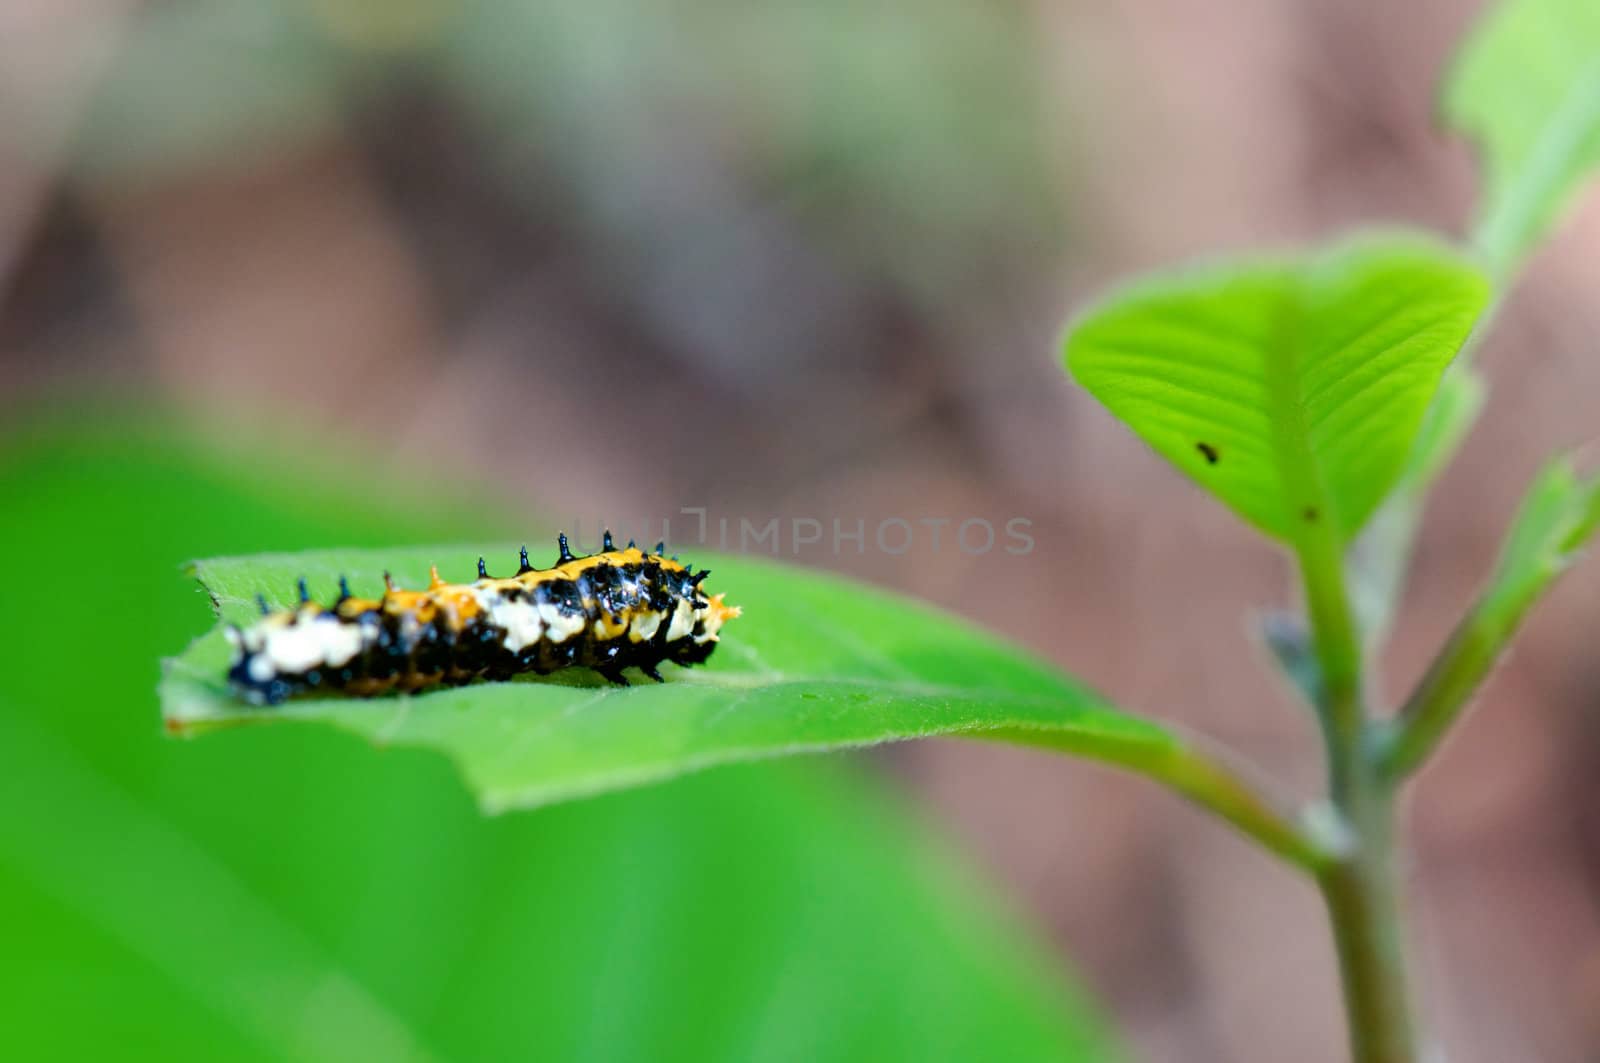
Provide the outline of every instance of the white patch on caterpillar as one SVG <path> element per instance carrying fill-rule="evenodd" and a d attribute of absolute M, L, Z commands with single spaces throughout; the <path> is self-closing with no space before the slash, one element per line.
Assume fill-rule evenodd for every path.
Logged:
<path fill-rule="evenodd" d="M 538 606 L 538 611 L 546 626 L 546 633 L 551 642 L 558 644 L 582 632 L 585 625 L 585 616 L 581 613 L 568 615 L 561 612 L 555 605 L 546 603 Z"/>
<path fill-rule="evenodd" d="M 491 622 L 504 631 L 503 647 L 512 652 L 516 652 L 538 641 L 543 633 L 540 611 L 535 605 L 525 600 L 509 601 L 495 597 L 488 606 L 487 614 Z"/>
<path fill-rule="evenodd" d="M 629 630 L 629 639 L 636 643 L 650 640 L 656 633 L 663 620 L 663 613 L 656 611 L 643 611 L 636 614 L 632 619 Z"/>
<path fill-rule="evenodd" d="M 260 654 L 251 665 L 251 676 L 265 680 L 271 676 L 258 676 L 257 662 L 265 660 L 277 674 L 299 674 L 321 667 L 341 667 L 362 651 L 365 642 L 362 631 L 354 624 L 341 623 L 329 613 L 305 618 L 296 617 L 290 623 L 264 629 Z"/>
<path fill-rule="evenodd" d="M 694 609 L 690 600 L 685 598 L 679 600 L 673 613 L 670 627 L 666 638 L 668 642 L 678 641 L 692 632 L 695 621 Z"/>

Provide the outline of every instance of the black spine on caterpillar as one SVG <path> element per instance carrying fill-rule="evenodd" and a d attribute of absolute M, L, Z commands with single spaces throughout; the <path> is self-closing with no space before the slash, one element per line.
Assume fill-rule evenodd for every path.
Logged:
<path fill-rule="evenodd" d="M 658 682 L 663 661 L 688 666 L 704 662 L 715 647 L 721 625 L 740 612 L 700 589 L 708 574 L 631 546 L 586 557 L 574 556 L 563 534 L 556 566 L 542 571 L 529 566 L 525 547 L 517 576 L 494 579 L 481 558 L 475 583 L 447 585 L 435 573 L 427 591 L 401 591 L 385 577 L 386 592 L 377 600 L 354 597 L 342 576 L 338 600 L 324 608 L 301 589 L 299 605 L 265 614 L 252 625 L 227 629 L 235 654 L 227 677 L 236 693 L 253 704 L 277 704 L 297 694 L 322 689 L 358 696 L 465 683 L 480 678 L 499 680 L 526 673 L 545 674 L 574 665 L 592 668 L 616 684 L 627 684 L 622 671 L 633 666 Z"/>

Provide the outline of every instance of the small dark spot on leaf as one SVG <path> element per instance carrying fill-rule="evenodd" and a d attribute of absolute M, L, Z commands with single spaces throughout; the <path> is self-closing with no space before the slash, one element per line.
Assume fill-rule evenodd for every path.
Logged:
<path fill-rule="evenodd" d="M 1220 455 L 1217 449 L 1210 444 L 1202 441 L 1195 444 L 1197 449 L 1203 456 L 1208 464 L 1216 464 L 1219 460 Z"/>
<path fill-rule="evenodd" d="M 1309 523 L 1315 523 L 1319 518 L 1319 511 L 1314 507 L 1306 507 L 1303 511 L 1302 515 L 1305 521 Z"/>

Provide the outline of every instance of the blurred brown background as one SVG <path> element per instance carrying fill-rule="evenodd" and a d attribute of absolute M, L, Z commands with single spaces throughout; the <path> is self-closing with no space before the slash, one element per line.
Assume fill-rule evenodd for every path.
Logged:
<path fill-rule="evenodd" d="M 550 521 L 708 507 L 712 515 L 855 520 L 1027 517 L 1037 548 L 1027 557 L 934 550 L 924 535 L 903 557 L 820 544 L 797 558 L 921 595 L 1029 645 L 1136 709 L 1221 736 L 1307 794 L 1320 784 L 1311 722 L 1262 665 L 1245 616 L 1290 594 L 1285 562 L 1123 432 L 1060 373 L 1053 345 L 1068 311 L 1117 276 L 1202 253 L 1309 241 L 1353 225 L 1399 220 L 1459 233 L 1473 206 L 1472 155 L 1433 122 L 1433 90 L 1477 0 L 1010 2 L 734 3 L 521 5 L 443 0 L 162 3 L 12 0 L 0 21 L 0 417 L 61 394 L 134 394 L 217 415 L 233 425 L 348 444 L 396 468 L 465 478 Z M 1314 893 L 1247 845 L 1149 785 L 1091 767 L 984 745 L 920 744 L 885 757 L 1083 970 L 1144 1059 L 1210 1061 L 1331 1060 L 1340 1037 L 1332 956 Z M 1600 1059 L 1600 730 L 1594 657 L 1598 562 L 1560 586 L 1413 800 L 1415 953 L 1429 1014 L 1455 1061 Z M 1600 194 L 1590 194 L 1525 274 L 1481 354 L 1494 389 L 1487 413 L 1432 504 L 1385 680 L 1400 697 L 1483 577 L 1519 492 L 1544 454 L 1594 437 L 1600 380 Z"/>

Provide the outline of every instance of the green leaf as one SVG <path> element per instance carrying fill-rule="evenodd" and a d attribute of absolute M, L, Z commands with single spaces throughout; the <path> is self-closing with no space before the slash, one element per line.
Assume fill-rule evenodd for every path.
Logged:
<path fill-rule="evenodd" d="M 0 610 L 0 761 L 0 906 L 7 926 L 0 982 L 8 1059 L 582 1060 L 589 1061 L 967 1060 L 1098 1061 L 1124 1058 L 1064 964 L 897 799 L 856 764 L 812 759 L 731 769 L 529 815 L 483 818 L 443 758 L 422 752 L 384 752 L 329 727 L 253 727 L 187 743 L 161 737 L 153 661 L 210 622 L 208 601 L 175 571 L 197 552 L 457 536 L 506 523 L 487 507 L 401 505 L 371 469 L 336 477 L 337 448 L 310 465 L 285 454 L 299 439 L 240 447 L 96 408 L 77 408 L 58 427 L 0 438 L 0 554 L 91 575 L 41 583 L 22 609 Z"/>
<path fill-rule="evenodd" d="M 1165 274 L 1142 280 L 1087 311 L 1071 326 L 1065 341 L 1066 365 L 1084 386 L 1156 450 L 1263 532 L 1293 545 L 1331 537 L 1335 545 L 1349 542 L 1401 474 L 1441 375 L 1467 337 L 1489 294 L 1485 277 L 1457 254 L 1418 237 L 1367 238 L 1302 258 L 1237 262 Z"/>
<path fill-rule="evenodd" d="M 926 735 L 1028 730 L 1037 742 L 1147 747 L 1159 756 L 1175 741 L 1157 726 L 1116 711 L 1095 695 L 997 642 L 925 608 L 833 578 L 744 559 L 710 558 L 714 587 L 745 613 L 729 623 L 709 665 L 692 669 L 668 668 L 670 682 L 618 688 L 585 669 L 559 673 L 554 680 L 483 683 L 411 697 L 302 699 L 266 712 L 241 703 L 222 685 L 229 651 L 215 630 L 172 664 L 162 690 L 168 726 L 188 731 L 226 724 L 298 719 L 331 723 L 383 744 L 422 745 L 451 755 L 487 811 L 524 808 L 656 780 L 721 763 Z M 357 594 L 381 589 L 381 572 L 391 571 L 401 586 L 425 586 L 429 565 L 437 561 L 445 577 L 469 578 L 480 553 L 510 562 L 518 555 L 515 543 L 482 549 L 457 547 L 258 556 L 198 562 L 196 573 L 228 621 L 249 623 L 257 591 L 280 603 L 304 574 L 315 596 L 331 598 L 339 574 L 347 574 Z"/>
<path fill-rule="evenodd" d="M 1507 274 L 1553 222 L 1600 161 L 1600 6 L 1589 0 L 1508 0 L 1493 7 L 1463 46 L 1444 89 L 1444 110 L 1449 123 L 1479 143 L 1487 173 L 1475 239 L 1498 276 Z"/>
<path fill-rule="evenodd" d="M 1149 774 L 1230 817 L 1300 863 L 1314 861 L 1302 841 L 1226 772 L 1168 729 L 1117 710 L 1091 691 L 993 638 L 914 602 L 820 574 L 748 559 L 694 557 L 717 572 L 712 585 L 745 611 L 725 628 L 719 648 L 706 667 L 669 670 L 669 682 L 618 688 L 582 668 L 539 680 L 476 684 L 414 696 L 371 700 L 331 697 L 295 701 L 268 711 L 235 700 L 223 683 L 229 652 L 219 629 L 201 639 L 168 666 L 161 693 L 169 729 L 189 733 L 237 724 L 313 719 L 355 732 L 380 745 L 416 746 L 443 752 L 453 760 L 486 812 L 530 807 L 643 784 L 720 764 L 942 735 L 1001 740 L 1102 759 Z M 318 597 L 331 597 L 339 575 L 346 575 L 357 593 L 375 593 L 386 570 L 403 585 L 421 585 L 435 561 L 447 577 L 473 574 L 477 556 L 516 558 L 516 543 L 483 550 L 461 547 L 269 555 L 198 562 L 195 571 L 227 621 L 249 622 L 257 592 L 281 603 L 302 574 Z"/>
<path fill-rule="evenodd" d="M 1393 777 L 1403 776 L 1420 765 L 1462 711 L 1503 652 L 1529 609 L 1580 553 L 1600 525 L 1600 476 L 1579 477 L 1570 458 L 1563 457 L 1548 464 L 1533 484 L 1518 513 L 1488 585 L 1448 642 L 1379 744 L 1383 769 Z"/>

